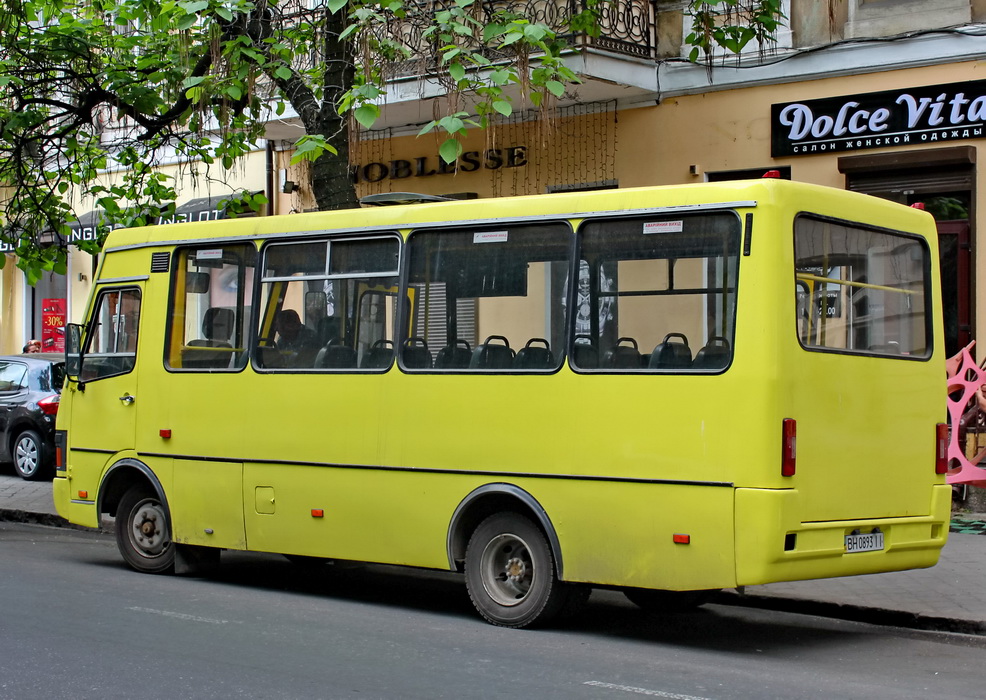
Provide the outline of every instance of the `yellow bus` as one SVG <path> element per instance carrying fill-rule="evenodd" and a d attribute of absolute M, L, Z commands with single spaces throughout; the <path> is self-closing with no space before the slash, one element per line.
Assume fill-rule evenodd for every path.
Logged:
<path fill-rule="evenodd" d="M 935 226 L 927 213 L 863 195 L 773 179 L 394 206 L 116 230 L 107 239 L 85 322 L 67 329 L 69 378 L 58 415 L 57 510 L 71 522 L 92 527 L 111 516 L 124 561 L 141 572 L 187 571 L 227 550 L 262 551 L 306 559 L 372 562 L 461 572 L 478 613 L 493 624 L 516 627 L 542 624 L 584 601 L 592 587 L 619 589 L 644 609 L 696 605 L 719 589 L 781 581 L 861 574 L 933 566 L 946 539 L 950 505 L 944 462 L 945 369 Z"/>

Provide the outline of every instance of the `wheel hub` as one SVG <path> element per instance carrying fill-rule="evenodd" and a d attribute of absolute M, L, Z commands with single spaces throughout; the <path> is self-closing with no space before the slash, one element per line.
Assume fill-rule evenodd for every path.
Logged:
<path fill-rule="evenodd" d="M 135 509 L 132 524 L 132 539 L 135 550 L 144 556 L 151 557 L 160 555 L 169 543 L 167 532 L 159 525 L 165 521 L 160 505 L 152 501 L 144 501 Z"/>
<path fill-rule="evenodd" d="M 481 572 L 483 587 L 492 600 L 501 605 L 511 607 L 522 603 L 527 597 L 536 577 L 536 573 L 527 542 L 513 534 L 505 533 L 494 537 L 486 546 L 481 557 Z"/>
<path fill-rule="evenodd" d="M 506 578 L 516 583 L 521 581 L 526 575 L 527 570 L 526 565 L 521 559 L 515 557 L 510 559 L 507 563 L 505 571 Z"/>

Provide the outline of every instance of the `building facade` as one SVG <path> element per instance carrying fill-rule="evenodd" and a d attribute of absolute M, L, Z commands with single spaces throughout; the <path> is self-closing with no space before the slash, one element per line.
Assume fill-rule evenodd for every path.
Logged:
<path fill-rule="evenodd" d="M 788 0 L 783 4 L 787 18 L 775 45 L 734 58 L 715 57 L 708 66 L 685 61 L 690 23 L 681 1 L 617 0 L 603 16 L 600 37 L 575 37 L 569 63 L 583 78 L 540 120 L 521 110 L 490 131 L 471 131 L 455 165 L 440 162 L 437 137 L 416 135 L 433 114 L 432 102 L 443 98 L 421 61 L 393 67 L 395 78 L 373 131 L 361 133 L 351 171 L 360 196 L 389 192 L 484 197 L 758 177 L 771 169 L 791 179 L 860 191 L 910 204 L 922 203 L 939 221 L 948 349 L 957 350 L 986 326 L 986 303 L 976 303 L 977 270 L 986 270 L 986 250 L 976 240 L 986 224 L 978 207 L 977 155 L 986 142 L 986 0 Z M 75 251 L 66 277 L 54 276 L 31 289 L 12 264 L 0 271 L 0 321 L 4 330 L 0 352 L 18 351 L 26 338 L 41 335 L 48 300 L 63 298 L 67 320 L 80 320 L 94 267 L 89 255 Z M 271 201 L 270 213 L 285 214 L 314 208 L 304 169 L 289 164 L 294 141 L 304 132 L 289 113 L 269 125 L 265 150 L 256 152 L 229 189 L 265 191 Z M 178 204 L 227 194 L 188 180 Z M 535 15 L 552 1 L 530 0 Z M 404 31 L 412 48 L 420 32 Z M 86 235 L 84 215 L 77 235 Z"/>

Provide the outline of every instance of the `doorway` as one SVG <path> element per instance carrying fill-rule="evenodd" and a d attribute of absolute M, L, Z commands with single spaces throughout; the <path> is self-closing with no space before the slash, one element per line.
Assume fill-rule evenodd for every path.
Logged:
<path fill-rule="evenodd" d="M 888 199 L 907 205 L 921 204 L 935 219 L 938 231 L 946 357 L 954 355 L 975 337 L 974 270 L 972 247 L 974 238 L 975 178 L 976 149 L 969 146 L 839 158 L 839 168 L 846 176 L 848 189 Z"/>

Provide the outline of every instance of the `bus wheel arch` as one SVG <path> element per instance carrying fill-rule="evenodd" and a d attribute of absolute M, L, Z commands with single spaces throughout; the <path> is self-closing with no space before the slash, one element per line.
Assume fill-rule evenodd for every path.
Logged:
<path fill-rule="evenodd" d="M 106 514 L 112 517 L 116 516 L 118 506 L 124 494 L 134 486 L 144 485 L 152 491 L 165 507 L 165 511 L 169 513 L 170 523 L 170 513 L 163 487 L 155 474 L 146 464 L 131 458 L 125 458 L 113 464 L 103 476 L 98 493 L 97 512 Z"/>
<path fill-rule="evenodd" d="M 506 483 L 491 483 L 474 489 L 461 501 L 452 515 L 447 536 L 447 548 L 450 570 L 463 573 L 466 549 L 470 538 L 479 525 L 490 516 L 502 512 L 513 512 L 528 517 L 538 525 L 547 540 L 553 556 L 558 577 L 563 579 L 563 561 L 560 543 L 554 528 L 546 511 L 532 495 L 520 487 Z"/>
<path fill-rule="evenodd" d="M 490 623 L 500 626 L 518 628 L 544 625 L 559 617 L 570 617 L 579 611 L 591 594 L 590 586 L 563 582 L 561 550 L 557 534 L 546 512 L 532 495 L 513 484 L 488 484 L 473 491 L 460 503 L 451 520 L 448 536 L 448 552 L 451 568 L 465 573 L 467 590 L 476 610 Z"/>
<path fill-rule="evenodd" d="M 168 505 L 160 482 L 147 466 L 135 460 L 127 459 L 113 465 L 104 478 L 100 493 L 98 511 L 107 513 L 115 518 L 115 535 L 120 553 L 131 568 L 143 573 L 162 573 L 174 570 L 176 547 L 172 540 L 171 521 Z"/>

